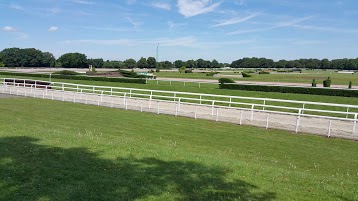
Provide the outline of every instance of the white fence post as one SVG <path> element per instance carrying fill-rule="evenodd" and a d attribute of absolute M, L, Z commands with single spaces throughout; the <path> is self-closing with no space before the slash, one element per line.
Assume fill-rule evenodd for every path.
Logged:
<path fill-rule="evenodd" d="M 232 101 L 232 97 L 230 97 L 229 106 L 230 107 L 231 107 Z"/>
<path fill-rule="evenodd" d="M 73 98 L 73 102 L 76 103 L 76 93 L 74 93 Z"/>
<path fill-rule="evenodd" d="M 140 111 L 143 112 L 143 101 L 141 99 L 140 106 Z"/>
<path fill-rule="evenodd" d="M 269 127 L 269 114 L 267 114 L 266 121 L 266 129 L 270 128 Z"/>
<path fill-rule="evenodd" d="M 186 86 L 186 82 L 184 80 L 184 88 Z"/>
<path fill-rule="evenodd" d="M 62 91 L 62 100 L 63 102 L 65 100 L 64 95 L 65 97 L 65 93 L 66 92 Z"/>
<path fill-rule="evenodd" d="M 123 100 L 123 105 L 125 105 L 126 101 L 126 93 L 124 93 Z"/>
<path fill-rule="evenodd" d="M 52 95 L 51 93 L 51 100 L 54 100 L 54 91 L 51 91 Z"/>
<path fill-rule="evenodd" d="M 88 100 L 87 93 L 85 93 L 85 104 L 88 104 Z"/>
<path fill-rule="evenodd" d="M 264 100 L 263 105 L 264 105 L 263 109 L 265 112 L 266 101 L 267 100 Z"/>
<path fill-rule="evenodd" d="M 199 88 L 201 88 L 201 83 L 199 83 Z"/>
<path fill-rule="evenodd" d="M 102 105 L 103 99 L 103 93 L 105 92 L 101 91 L 101 96 L 100 101 Z"/>
<path fill-rule="evenodd" d="M 347 107 L 347 113 L 346 118 L 350 117 L 349 116 L 348 112 L 349 114 L 349 107 Z"/>
<path fill-rule="evenodd" d="M 329 120 L 328 133 L 328 137 L 332 136 L 331 135 L 331 134 L 332 120 Z"/>

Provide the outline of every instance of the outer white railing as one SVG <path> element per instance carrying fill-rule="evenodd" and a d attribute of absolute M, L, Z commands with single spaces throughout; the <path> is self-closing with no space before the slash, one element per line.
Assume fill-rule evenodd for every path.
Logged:
<path fill-rule="evenodd" d="M 350 124 L 340 128 L 346 133 L 351 131 L 351 135 L 338 135 L 344 137 L 358 139 L 356 135 L 357 119 L 358 114 L 351 112 L 344 112 L 313 109 L 305 109 L 292 107 L 269 105 L 251 104 L 251 108 L 244 108 L 229 106 L 209 104 L 202 104 L 190 102 L 185 102 L 182 100 L 195 100 L 210 101 L 212 100 L 181 97 L 177 97 L 161 95 L 138 93 L 133 93 L 134 88 L 126 92 L 113 91 L 116 89 L 124 89 L 122 88 L 85 85 L 80 85 L 64 83 L 54 83 L 50 86 L 46 85 L 42 85 L 36 82 L 29 84 L 25 82 L 15 82 L 2 82 L 0 86 L 2 88 L 2 92 L 16 95 L 20 95 L 57 100 L 78 102 L 82 103 L 108 106 L 112 107 L 119 104 L 124 108 L 128 109 L 130 99 L 132 108 L 134 102 L 137 102 L 136 110 L 138 110 L 138 102 L 140 102 L 140 111 L 144 111 L 143 102 L 147 104 L 149 111 L 160 114 L 163 110 L 159 104 L 168 104 L 175 108 L 170 109 L 175 116 L 181 115 L 188 116 L 183 114 L 181 108 L 191 106 L 190 113 L 195 115 L 189 117 L 197 118 L 202 109 L 211 108 L 210 116 L 217 121 L 224 121 L 220 118 L 232 118 L 233 114 L 240 125 L 242 124 L 243 116 L 243 111 L 249 122 L 257 121 L 256 114 L 260 113 L 265 115 L 265 119 L 266 129 L 269 128 L 269 121 L 275 123 L 280 122 L 280 120 L 270 121 L 270 114 L 273 118 L 278 115 L 290 115 L 296 118 L 295 127 L 292 131 L 298 132 L 300 127 L 302 130 L 301 122 L 301 118 L 306 118 L 323 119 L 328 122 L 328 128 L 324 126 L 326 131 L 326 135 L 330 136 L 333 129 L 333 123 L 336 127 L 339 121 L 346 122 Z M 302 110 L 313 111 L 321 113 L 346 114 L 353 115 L 353 118 L 344 118 L 340 117 L 304 114 Z M 282 111 L 276 111 L 259 109 L 255 109 L 255 105 L 288 110 L 286 109 L 299 110 L 295 113 Z M 219 110 L 222 111 L 228 110 L 230 114 L 219 114 Z M 95 88 L 108 89 L 112 90 L 100 90 Z M 223 103 L 228 103 L 228 101 L 217 101 Z M 144 90 L 140 89 L 139 91 L 153 91 L 151 90 Z M 279 118 L 287 118 L 287 116 L 282 116 Z M 209 96 L 211 94 L 200 94 Z M 209 115 L 207 109 L 205 114 Z M 273 128 L 281 128 L 277 126 Z M 229 102 L 233 104 L 236 102 Z M 317 125 L 315 121 L 314 125 Z"/>
<path fill-rule="evenodd" d="M 345 115 L 345 119 L 356 119 L 357 112 L 350 112 L 349 109 L 358 109 L 358 105 L 353 105 L 329 103 L 290 100 L 263 98 L 259 98 L 238 96 L 232 96 L 209 94 L 185 92 L 172 91 L 152 90 L 132 88 L 101 86 L 56 82 L 51 82 L 51 86 L 37 84 L 45 81 L 25 79 L 4 78 L 2 82 L 5 85 L 13 85 L 26 86 L 35 88 L 40 87 L 44 88 L 51 87 L 52 89 L 64 91 L 74 91 L 84 93 L 90 93 L 106 95 L 122 96 L 126 97 L 147 98 L 150 100 L 171 100 L 179 102 L 199 103 L 201 105 L 207 105 L 212 107 L 212 113 L 214 116 L 214 107 L 227 106 L 230 108 L 238 108 L 254 110 L 262 110 L 270 112 L 282 112 L 286 111 L 286 113 L 302 115 L 308 112 L 314 112 L 314 114 L 308 114 L 306 115 L 316 116 L 333 117 L 337 118 L 337 115 Z M 290 106 L 283 106 L 283 104 L 291 104 Z M 334 110 L 337 108 L 344 110 L 345 111 Z M 29 82 L 33 82 L 33 84 L 26 84 Z M 298 106 L 292 106 L 292 104 L 296 104 Z M 315 109 L 314 107 L 320 107 L 319 109 Z"/>

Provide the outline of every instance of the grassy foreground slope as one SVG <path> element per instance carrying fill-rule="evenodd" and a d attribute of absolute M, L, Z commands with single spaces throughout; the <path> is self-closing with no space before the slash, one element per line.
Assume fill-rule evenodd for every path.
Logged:
<path fill-rule="evenodd" d="M 314 136 L 292 134 L 284 131 L 268 130 L 231 124 L 145 113 L 54 101 L 28 98 L 0 98 L 0 200 L 358 200 L 358 146 L 357 142 L 340 139 L 330 139 Z"/>

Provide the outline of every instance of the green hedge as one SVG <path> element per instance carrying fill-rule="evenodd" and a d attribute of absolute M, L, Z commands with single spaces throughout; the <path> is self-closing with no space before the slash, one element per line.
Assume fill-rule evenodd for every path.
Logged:
<path fill-rule="evenodd" d="M 337 89 L 323 88 L 301 87 L 296 87 L 278 86 L 256 85 L 233 84 L 221 84 L 220 87 L 222 89 L 240 90 L 251 91 L 275 92 L 284 93 L 306 94 L 320 95 L 333 96 L 354 97 L 358 97 L 358 90 Z"/>
<path fill-rule="evenodd" d="M 68 75 L 64 75 L 52 74 L 51 76 L 52 78 L 61 79 L 80 80 L 102 81 L 109 82 L 114 82 L 129 83 L 133 83 L 146 84 L 146 80 L 142 79 L 138 79 L 120 78 L 98 77 L 80 76 Z M 2 75 L 19 76 L 33 77 L 48 78 L 49 78 L 49 75 L 47 74 L 31 74 L 27 73 L 11 72 L 1 72 L 0 70 L 0 74 Z"/>

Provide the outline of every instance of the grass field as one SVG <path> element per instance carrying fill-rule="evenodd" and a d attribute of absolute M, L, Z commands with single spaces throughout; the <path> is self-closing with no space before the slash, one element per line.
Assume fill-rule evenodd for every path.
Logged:
<path fill-rule="evenodd" d="M 314 78 L 316 81 L 319 85 L 322 85 L 323 80 L 328 79 L 326 78 L 331 76 L 332 84 L 343 85 L 348 85 L 349 81 L 352 81 L 354 86 L 358 84 L 358 74 L 342 74 L 332 71 L 328 71 L 316 70 L 314 71 L 306 70 L 301 73 L 297 72 L 293 73 L 283 73 L 261 74 L 251 74 L 254 76 L 250 78 L 234 78 L 234 80 L 243 81 L 249 81 L 272 82 L 277 82 L 300 83 L 305 83 L 310 84 Z M 218 77 L 206 76 L 206 73 L 190 73 L 184 74 L 186 73 L 172 72 L 162 72 L 158 73 L 154 73 L 159 77 L 176 78 L 181 78 L 204 79 L 218 79 Z M 231 75 L 241 75 L 240 73 L 228 72 L 222 72 L 219 74 L 226 75 L 224 74 Z"/>
<path fill-rule="evenodd" d="M 0 200 L 346 200 L 358 200 L 358 154 L 357 142 L 339 139 L 331 139 L 306 135 L 296 135 L 283 131 L 271 130 L 207 121 L 113 109 L 55 101 L 26 98 L 0 98 L 0 105 L 0 196 Z"/>

